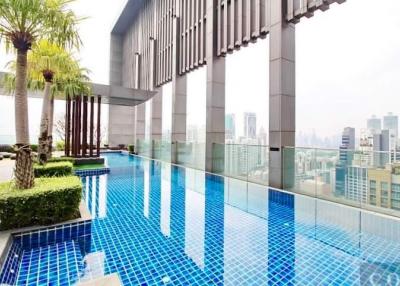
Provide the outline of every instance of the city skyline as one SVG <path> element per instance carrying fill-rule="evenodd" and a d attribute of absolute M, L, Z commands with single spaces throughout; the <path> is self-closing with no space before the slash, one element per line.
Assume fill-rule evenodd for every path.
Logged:
<path fill-rule="evenodd" d="M 381 15 L 392 15 L 383 17 L 378 25 L 367 20 L 375 17 L 375 6 L 373 0 L 362 0 L 363 12 L 358 14 L 358 8 L 361 4 L 361 0 L 353 0 L 339 7 L 334 5 L 329 13 L 317 14 L 313 18 L 304 20 L 304 23 L 297 28 L 297 61 L 296 65 L 297 89 L 297 132 L 300 142 L 306 142 L 300 134 L 305 134 L 309 137 L 315 133 L 319 139 L 315 142 L 333 141 L 333 137 L 338 138 L 343 126 L 354 126 L 358 133 L 364 126 L 364 119 L 372 114 L 382 114 L 399 105 L 397 93 L 400 89 L 400 83 L 397 79 L 400 69 L 400 57 L 397 52 L 400 48 L 400 39 L 391 36 L 400 28 L 400 20 L 395 13 L 400 7 L 400 3 L 396 1 L 382 0 Z M 226 113 L 253 112 L 257 114 L 259 125 L 268 131 L 268 65 L 259 63 L 267 63 L 269 55 L 267 40 L 261 40 L 238 53 L 227 55 L 227 87 L 226 96 L 227 100 Z M 91 71 L 92 80 L 99 83 L 109 83 L 109 33 L 101 33 L 94 38 L 92 31 L 102 27 L 109 32 L 126 0 L 107 1 L 100 0 L 101 5 L 91 5 L 91 1 L 80 1 L 74 4 L 73 8 L 80 15 L 86 15 L 90 18 L 83 22 L 80 28 L 84 44 L 79 54 L 83 66 L 88 67 Z M 2 53 L 0 60 L 0 71 L 13 56 Z M 3 118 L 11 118 L 10 108 L 2 108 Z M 348 49 L 343 49 L 342 42 L 348 42 L 352 44 Z M 375 41 L 370 42 L 370 32 L 378 36 Z M 354 113 L 353 106 L 363 106 Z M 387 33 L 378 33 L 384 26 Z M 40 109 L 35 109 L 32 114 L 40 113 Z M 200 69 L 192 74 L 201 73 Z M 315 42 L 315 37 L 322 39 Z M 358 22 L 353 18 L 357 15 Z M 377 49 L 384 52 L 376 53 Z M 314 48 L 309 48 L 310 42 Z M 339 17 L 341 22 L 335 21 Z M 330 51 L 327 57 L 326 51 Z M 342 68 L 346 63 L 346 69 Z"/>

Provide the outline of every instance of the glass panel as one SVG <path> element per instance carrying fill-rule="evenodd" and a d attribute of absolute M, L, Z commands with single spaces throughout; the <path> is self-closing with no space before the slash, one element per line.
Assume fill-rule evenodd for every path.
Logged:
<path fill-rule="evenodd" d="M 367 185 L 366 198 L 362 206 L 363 208 L 378 212 L 400 217 L 400 166 L 397 162 L 397 156 L 396 152 L 386 152 L 370 151 L 367 157 L 371 159 L 367 162 L 368 164 L 366 169 Z"/>
<path fill-rule="evenodd" d="M 315 197 L 316 195 L 317 178 L 316 177 L 317 170 L 316 161 L 316 150 L 308 148 L 299 148 L 285 147 L 283 151 L 283 189 L 297 193 L 309 195 Z"/>
<path fill-rule="evenodd" d="M 145 157 L 149 157 L 150 151 L 150 145 L 148 141 L 146 140 L 138 139 L 137 142 L 137 150 L 138 154 Z"/>
<path fill-rule="evenodd" d="M 160 156 L 163 161 L 170 162 L 171 160 L 171 140 L 172 118 L 172 83 L 167 83 L 162 87 L 163 91 L 162 112 L 162 140 L 160 144 L 160 150 L 161 154 Z"/>
<path fill-rule="evenodd" d="M 214 153 L 215 153 L 214 157 L 217 161 L 212 163 L 216 165 L 216 169 L 220 164 L 218 158 L 222 158 L 221 157 L 222 152 L 225 152 L 225 167 L 223 171 L 223 174 L 229 177 L 238 178 L 238 179 L 247 180 L 248 166 L 247 146 L 238 144 L 225 144 L 225 150 L 221 144 L 214 144 Z"/>
<path fill-rule="evenodd" d="M 268 178 L 269 164 L 268 166 L 269 158 L 268 147 L 260 145 L 248 145 L 247 147 L 248 153 L 247 151 L 248 161 L 248 181 L 265 185 L 268 185 Z"/>
<path fill-rule="evenodd" d="M 339 150 L 325 150 L 317 149 L 315 152 L 315 164 L 316 168 L 315 172 L 316 180 L 316 193 L 318 197 L 327 199 L 332 200 L 336 197 L 341 197 L 344 193 L 344 172 L 341 171 L 345 169 L 345 167 L 340 165 L 339 154 Z"/>
<path fill-rule="evenodd" d="M 183 165 L 187 167 L 190 167 L 195 169 L 204 170 L 205 147 L 205 143 L 187 142 L 175 142 L 176 146 L 177 158 L 177 164 Z"/>
<path fill-rule="evenodd" d="M 162 141 L 157 140 L 153 140 L 152 149 L 153 147 L 153 158 L 157 160 L 161 160 L 162 158 Z"/>

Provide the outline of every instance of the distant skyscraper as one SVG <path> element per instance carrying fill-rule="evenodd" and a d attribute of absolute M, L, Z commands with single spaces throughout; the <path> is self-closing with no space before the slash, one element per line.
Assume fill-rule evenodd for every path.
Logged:
<path fill-rule="evenodd" d="M 389 130 L 392 135 L 394 135 L 394 136 L 397 141 L 398 135 L 398 116 L 394 115 L 392 114 L 394 113 L 388 113 L 388 115 L 384 116 L 383 121 L 383 129 L 385 129 Z"/>
<path fill-rule="evenodd" d="M 226 139 L 234 140 L 236 135 L 235 117 L 235 115 L 233 114 L 226 114 L 225 119 L 225 126 L 226 134 L 225 132 Z"/>
<path fill-rule="evenodd" d="M 355 129 L 350 127 L 346 127 L 342 134 L 342 143 L 340 147 L 339 156 L 339 161 L 336 167 L 336 181 L 335 196 L 341 196 L 345 195 L 346 191 L 346 177 L 348 169 L 352 162 L 353 158 L 353 154 L 350 150 L 355 150 Z"/>
<path fill-rule="evenodd" d="M 244 135 L 246 138 L 255 139 L 256 137 L 257 123 L 256 114 L 254 113 L 247 112 L 245 113 L 244 114 Z"/>
<path fill-rule="evenodd" d="M 373 158 L 374 162 L 374 166 L 378 167 L 379 166 L 384 167 L 390 160 L 391 142 L 391 135 L 389 130 L 382 130 L 380 134 L 375 134 L 373 137 L 373 148 L 374 154 Z"/>
<path fill-rule="evenodd" d="M 367 199 L 367 168 L 360 166 L 349 166 L 347 169 L 346 178 L 345 195 L 346 199 L 358 202 L 366 203 Z"/>
<path fill-rule="evenodd" d="M 367 128 L 370 134 L 372 135 L 380 133 L 380 132 L 382 128 L 382 123 L 380 118 L 377 118 L 374 114 L 372 117 L 367 120 Z"/>

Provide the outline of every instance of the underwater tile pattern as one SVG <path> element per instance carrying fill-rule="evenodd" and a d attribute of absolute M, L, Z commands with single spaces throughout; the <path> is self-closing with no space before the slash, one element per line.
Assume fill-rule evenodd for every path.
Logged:
<path fill-rule="evenodd" d="M 75 175 L 80 176 L 88 176 L 101 175 L 110 173 L 110 168 L 106 167 L 102 168 L 93 169 L 79 170 L 75 170 Z"/>
<path fill-rule="evenodd" d="M 75 241 L 68 241 L 28 250 L 23 250 L 22 257 L 16 285 L 48 285 L 61 286 L 74 285 L 78 280 L 79 275 L 83 270 L 83 262 L 80 249 Z"/>
<path fill-rule="evenodd" d="M 311 199 L 267 188 L 252 192 L 234 187 L 228 194 L 225 178 L 197 172 L 195 183 L 191 171 L 182 168 L 123 154 L 114 153 L 104 155 L 110 168 L 110 174 L 82 176 L 83 196 L 93 217 L 90 248 L 82 248 L 81 243 L 73 239 L 62 242 L 24 249 L 19 267 L 17 285 L 28 285 L 21 282 L 38 283 L 29 285 L 72 285 L 78 281 L 85 281 L 117 271 L 124 285 L 369 285 L 368 279 L 372 273 L 379 273 L 381 277 L 400 274 L 400 245 L 399 238 L 392 239 L 363 231 L 360 224 L 345 224 L 353 218 L 337 205 L 331 210 Z M 353 220 L 358 223 L 361 217 L 356 209 Z M 397 229 L 400 225 L 393 222 L 392 227 Z M 57 270 L 48 265 L 58 265 Z M 243 201 L 238 205 L 238 198 Z"/>
<path fill-rule="evenodd" d="M 22 252 L 23 252 L 22 248 L 19 244 L 13 243 L 10 248 L 0 276 L 0 285 L 4 284 L 9 285 L 14 285 L 16 281 L 21 259 Z"/>

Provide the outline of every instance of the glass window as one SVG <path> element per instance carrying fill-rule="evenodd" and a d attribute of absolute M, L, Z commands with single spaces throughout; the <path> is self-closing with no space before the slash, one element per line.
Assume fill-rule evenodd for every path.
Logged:
<path fill-rule="evenodd" d="M 387 198 L 388 196 L 388 183 L 386 182 L 381 182 L 381 194 L 383 198 Z"/>

